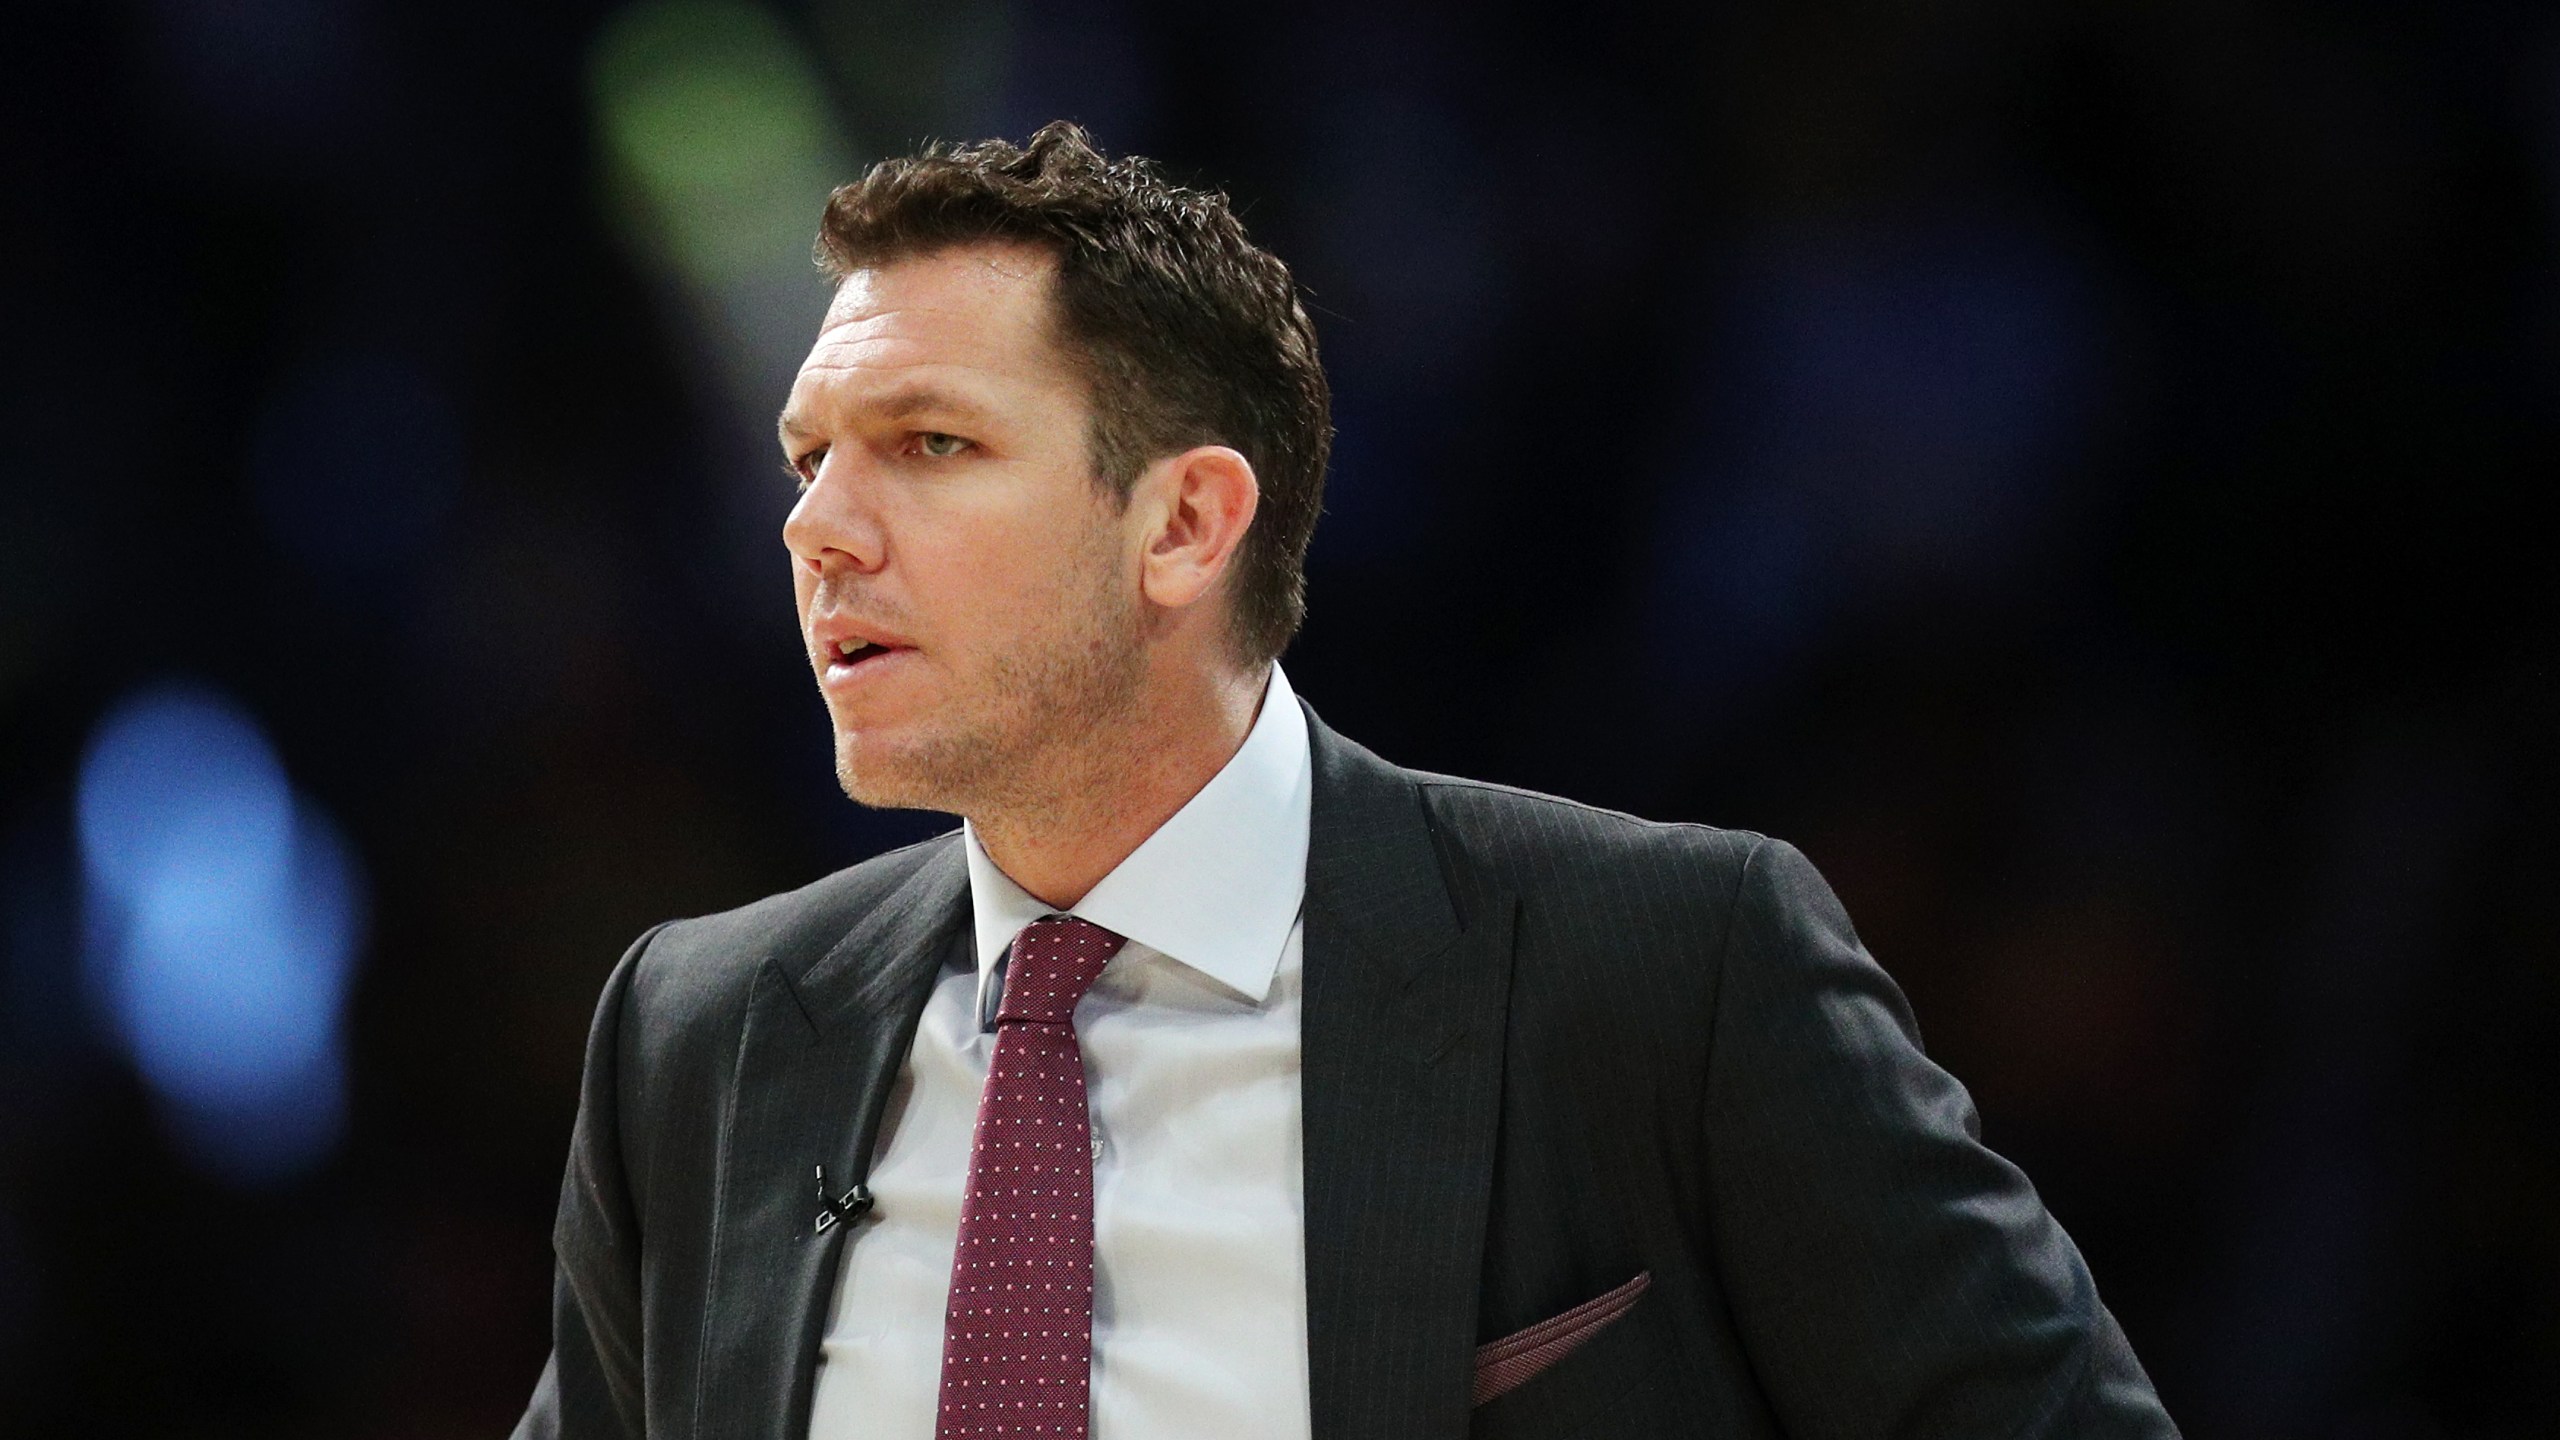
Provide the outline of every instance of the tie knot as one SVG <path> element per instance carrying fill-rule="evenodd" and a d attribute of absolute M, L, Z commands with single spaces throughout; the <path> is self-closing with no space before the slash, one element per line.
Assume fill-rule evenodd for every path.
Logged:
<path fill-rule="evenodd" d="M 1070 916 L 1052 916 L 1030 923 L 1013 940 L 998 1016 L 999 1021 L 1069 1024 L 1076 1005 L 1124 942 L 1123 937 L 1089 921 Z"/>

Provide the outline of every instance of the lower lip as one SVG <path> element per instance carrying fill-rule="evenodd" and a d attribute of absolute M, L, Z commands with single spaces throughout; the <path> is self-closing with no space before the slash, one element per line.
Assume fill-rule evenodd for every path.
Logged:
<path fill-rule="evenodd" d="M 906 667 L 910 663 L 915 652 L 909 647 L 898 647 L 870 653 L 858 661 L 831 660 L 824 668 L 822 683 L 829 690 L 851 689 L 873 683 L 885 675 Z"/>

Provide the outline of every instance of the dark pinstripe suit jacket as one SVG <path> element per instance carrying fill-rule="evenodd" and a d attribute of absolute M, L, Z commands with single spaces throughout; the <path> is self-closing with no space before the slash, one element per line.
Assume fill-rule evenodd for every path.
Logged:
<path fill-rule="evenodd" d="M 1968 1096 L 1921 1053 L 1904 1003 L 1809 862 L 1787 845 L 1746 833 L 1649 823 L 1538 795 L 1394 768 L 1310 716 L 1315 772 L 1304 938 L 1303 1097 L 1311 1406 L 1317 1440 L 1479 1436 L 2160 1437 L 2175 1433 L 2077 1253 L 2018 1171 L 1980 1145 Z M 664 925 L 638 941 L 607 982 L 594 1027 L 557 1227 L 556 1345 L 518 1436 L 670 1436 L 802 1440 L 825 1309 L 848 1227 L 816 1233 L 812 1167 L 849 1179 L 864 1175 L 884 1102 L 937 970 L 967 942 L 969 908 L 961 843 L 951 833 L 727 914 Z M 1553 1365 L 1487 1404 L 1470 1403 L 1475 1351 L 1642 1275 L 1652 1278 L 1639 1301 Z"/>

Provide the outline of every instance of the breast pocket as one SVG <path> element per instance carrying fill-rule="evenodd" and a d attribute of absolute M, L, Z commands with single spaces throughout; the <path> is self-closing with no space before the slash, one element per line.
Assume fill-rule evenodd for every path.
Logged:
<path fill-rule="evenodd" d="M 1593 1299 L 1516 1334 L 1478 1347 L 1475 1372 L 1475 1404 L 1470 1432 L 1478 1440 L 1507 1440 L 1590 1435 L 1605 1429 L 1624 1436 L 1679 1432 L 1657 1424 L 1662 1390 L 1655 1371 L 1672 1360 L 1666 1336 L 1644 1299 L 1652 1281 L 1648 1271 Z"/>

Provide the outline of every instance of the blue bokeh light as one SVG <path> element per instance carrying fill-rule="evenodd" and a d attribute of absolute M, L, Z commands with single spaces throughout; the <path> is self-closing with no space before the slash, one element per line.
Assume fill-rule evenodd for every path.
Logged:
<path fill-rule="evenodd" d="M 272 748 L 251 718 L 229 699 L 197 686 L 172 682 L 131 694 L 99 722 L 78 777 L 77 826 L 83 874 L 84 968 L 94 1008 L 159 1098 L 178 1144 L 209 1170 L 240 1183 L 264 1183 L 301 1173 L 326 1155 L 342 1128 L 346 1103 L 340 1015 L 364 925 L 364 883 L 353 856 L 324 813 L 294 793 Z"/>

